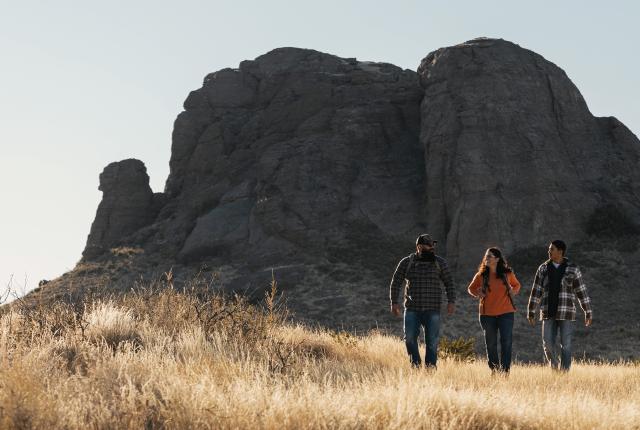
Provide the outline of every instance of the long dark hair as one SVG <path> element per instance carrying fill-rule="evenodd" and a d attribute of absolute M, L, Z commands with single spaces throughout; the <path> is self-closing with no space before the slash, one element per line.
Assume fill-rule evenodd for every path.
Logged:
<path fill-rule="evenodd" d="M 489 252 L 498 258 L 498 262 L 496 268 L 496 275 L 499 279 L 506 274 L 512 272 L 512 268 L 508 264 L 506 258 L 500 249 L 496 247 L 491 247 L 484 253 Z M 478 267 L 478 272 L 483 274 L 490 269 L 486 264 L 486 259 L 484 255 Z"/>

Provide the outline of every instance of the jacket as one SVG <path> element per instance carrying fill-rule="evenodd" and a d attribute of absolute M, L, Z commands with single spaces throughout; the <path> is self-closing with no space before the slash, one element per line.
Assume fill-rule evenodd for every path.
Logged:
<path fill-rule="evenodd" d="M 588 294 L 580 269 L 574 264 L 565 258 L 567 266 L 564 274 L 561 280 L 558 307 L 556 315 L 548 315 L 549 278 L 547 275 L 548 265 L 553 263 L 549 259 L 538 267 L 534 280 L 528 304 L 528 316 L 530 319 L 535 317 L 536 308 L 540 307 L 540 319 L 572 320 L 576 320 L 576 309 L 575 302 L 577 298 L 583 311 L 584 311 L 586 318 L 592 318 L 592 311 L 591 300 Z"/>
<path fill-rule="evenodd" d="M 405 309 L 417 311 L 430 310 L 440 310 L 442 300 L 443 284 L 446 290 L 447 299 L 449 303 L 455 303 L 456 295 L 452 277 L 445 259 L 435 255 L 435 261 L 428 261 L 420 260 L 415 254 L 411 254 L 400 261 L 394 273 L 390 286 L 390 296 L 391 304 L 397 304 L 399 300 L 399 293 L 403 288 L 404 303 Z M 410 260 L 414 261 L 410 266 Z"/>

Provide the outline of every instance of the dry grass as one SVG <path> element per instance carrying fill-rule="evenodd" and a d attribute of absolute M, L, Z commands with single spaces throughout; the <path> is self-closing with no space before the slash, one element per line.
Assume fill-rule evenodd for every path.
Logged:
<path fill-rule="evenodd" d="M 377 333 L 361 336 L 318 330 L 286 322 L 286 314 L 278 305 L 274 290 L 263 306 L 252 306 L 239 297 L 179 293 L 169 288 L 160 292 L 146 291 L 86 303 L 61 304 L 49 309 L 15 307 L 5 311 L 0 320 L 0 428 L 262 428 L 277 429 L 324 428 L 390 429 L 411 428 L 477 429 L 504 428 L 621 429 L 640 428 L 640 367 L 636 364 L 598 364 L 576 363 L 569 374 L 558 374 L 539 366 L 513 366 L 510 378 L 491 377 L 485 364 L 441 360 L 437 373 L 410 370 L 402 340 Z"/>

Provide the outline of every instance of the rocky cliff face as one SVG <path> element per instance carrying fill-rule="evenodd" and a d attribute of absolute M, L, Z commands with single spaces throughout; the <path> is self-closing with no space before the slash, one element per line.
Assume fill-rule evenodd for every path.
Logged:
<path fill-rule="evenodd" d="M 638 158 L 640 145 L 634 135 L 614 118 L 593 118 L 581 94 L 561 69 L 538 55 L 504 40 L 480 39 L 433 52 L 423 59 L 417 74 L 387 64 L 360 62 L 304 49 L 284 48 L 206 76 L 203 87 L 190 93 L 174 126 L 170 172 L 163 199 L 157 195 L 155 206 L 142 164 L 129 160 L 106 167 L 100 187 L 105 193 L 84 254 L 89 259 L 116 243 L 129 241 L 187 264 L 208 260 L 243 263 L 250 248 L 250 260 L 257 266 L 339 260 L 377 264 L 381 261 L 371 256 L 371 246 L 410 251 L 413 237 L 426 230 L 441 241 L 441 250 L 455 266 L 472 267 L 486 246 L 498 244 L 512 253 L 543 245 L 556 236 L 573 243 L 588 238 L 587 223 L 600 207 L 608 207 L 630 219 L 640 219 Z M 134 234 L 138 228 L 152 224 L 140 234 Z M 164 205 L 158 214 L 157 201 Z"/>
<path fill-rule="evenodd" d="M 237 70 L 226 69 L 207 76 L 202 88 L 191 93 L 185 103 L 185 111 L 176 119 L 166 193 L 177 204 L 173 212 L 182 226 L 174 235 L 177 255 L 184 262 L 222 254 L 233 257 L 246 254 L 247 247 L 266 264 L 281 263 L 283 259 L 311 256 L 316 258 L 333 247 L 343 246 L 350 223 L 363 224 L 370 235 L 411 238 L 421 221 L 423 181 L 422 150 L 418 140 L 420 91 L 416 74 L 387 64 L 364 63 L 307 50 L 286 48 L 276 50 L 253 61 L 244 61 Z"/>
<path fill-rule="evenodd" d="M 239 69 L 226 69 L 206 76 L 203 87 L 189 95 L 174 127 L 170 172 L 165 191 L 167 202 L 143 239 L 133 234 L 130 239 L 153 253 L 161 250 L 166 256 L 187 264 L 211 260 L 244 264 L 249 260 L 252 267 L 318 261 L 353 252 L 362 252 L 357 248 L 401 241 L 410 245 L 416 232 L 422 231 L 424 215 L 423 200 L 424 184 L 423 152 L 419 140 L 419 106 L 422 94 L 416 73 L 387 64 L 359 62 L 304 49 L 282 48 L 241 64 Z M 91 249 L 104 249 L 96 235 L 91 233 Z M 122 230 L 121 240 L 132 232 Z M 86 251 L 85 257 L 96 255 Z M 111 235 L 104 240 L 113 242 Z"/>
<path fill-rule="evenodd" d="M 636 220 L 640 219 L 640 174 L 636 168 L 640 154 L 638 141 L 627 128 L 613 118 L 596 118 L 591 115 L 579 91 L 562 70 L 539 55 L 502 40 L 475 40 L 457 46 L 441 49 L 430 54 L 422 61 L 418 71 L 425 93 L 421 106 L 421 142 L 425 152 L 427 224 L 433 234 L 446 240 L 447 255 L 463 266 L 478 260 L 486 246 L 497 244 L 512 252 L 536 246 L 556 238 L 574 242 L 586 239 L 588 222 L 598 208 L 608 205 Z"/>
<path fill-rule="evenodd" d="M 592 290 L 596 301 L 606 301 L 617 288 L 616 314 L 622 314 L 640 298 L 610 276 L 611 267 L 632 269 L 640 259 L 637 249 L 640 215 L 640 177 L 636 168 L 640 155 L 639 140 L 615 118 L 593 118 L 577 89 L 561 69 L 534 53 L 504 40 L 478 39 L 427 54 L 416 73 L 389 64 L 362 62 L 303 49 L 283 48 L 207 76 L 202 87 L 190 93 L 174 126 L 170 171 L 164 193 L 152 194 L 143 163 L 133 159 L 109 165 L 100 177 L 103 197 L 81 262 L 74 272 L 49 286 L 70 284 L 72 277 L 82 275 L 85 285 L 107 275 L 109 285 L 119 284 L 124 290 L 142 276 L 147 279 L 172 268 L 177 282 L 204 268 L 216 273 L 222 289 L 258 291 L 269 283 L 272 267 L 298 318 L 331 326 L 368 328 L 393 324 L 387 308 L 389 280 L 399 259 L 413 251 L 415 236 L 426 231 L 440 241 L 439 253 L 448 258 L 460 284 L 461 318 L 448 335 L 463 335 L 473 323 L 476 305 L 463 292 L 487 245 L 500 245 L 516 263 L 516 270 L 526 286 L 534 267 L 544 259 L 548 241 L 561 237 L 589 269 L 588 281 L 608 288 Z M 131 254 L 108 252 L 112 248 L 125 246 Z M 524 295 L 518 307 L 527 306 Z"/>

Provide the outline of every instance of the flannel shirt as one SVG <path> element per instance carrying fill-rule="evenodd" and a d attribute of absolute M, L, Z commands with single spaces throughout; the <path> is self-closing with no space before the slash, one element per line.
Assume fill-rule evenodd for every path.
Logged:
<path fill-rule="evenodd" d="M 570 320 L 574 321 L 576 318 L 576 312 L 575 299 L 577 298 L 583 311 L 584 311 L 586 318 L 592 318 L 592 312 L 591 301 L 584 283 L 580 269 L 574 264 L 570 262 L 565 258 L 567 265 L 564 275 L 561 280 L 561 288 L 559 294 L 559 298 L 558 307 L 556 315 L 548 315 L 549 276 L 547 276 L 548 264 L 553 264 L 548 260 L 539 266 L 534 279 L 528 305 L 528 318 L 534 318 L 536 309 L 540 306 L 540 320 L 550 319 L 563 320 Z"/>
<path fill-rule="evenodd" d="M 445 285 L 448 303 L 454 303 L 456 295 L 452 277 L 445 259 L 436 256 L 437 261 L 422 261 L 416 255 L 408 274 L 407 271 L 411 255 L 402 259 L 397 266 L 390 285 L 390 299 L 392 305 L 398 303 L 400 291 L 404 285 L 404 303 L 405 309 L 414 311 L 435 310 L 440 310 L 442 299 L 442 284 Z"/>

